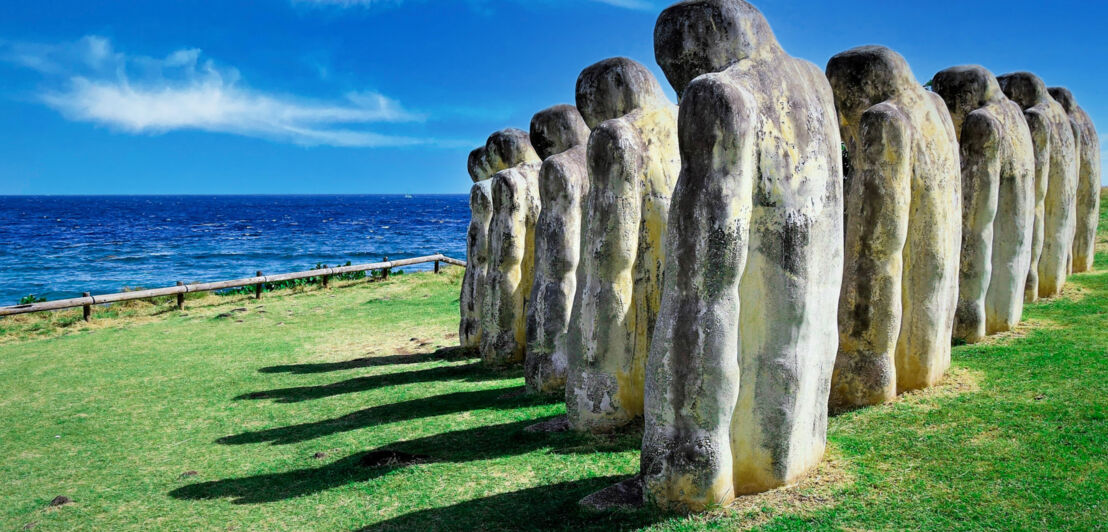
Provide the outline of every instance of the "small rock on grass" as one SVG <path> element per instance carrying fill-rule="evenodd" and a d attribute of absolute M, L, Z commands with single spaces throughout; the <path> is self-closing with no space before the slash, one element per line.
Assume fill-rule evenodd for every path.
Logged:
<path fill-rule="evenodd" d="M 626 480 L 587 496 L 580 501 L 579 505 L 585 510 L 593 512 L 604 512 L 616 510 L 631 511 L 637 510 L 643 506 L 643 486 L 641 476 L 637 475 Z"/>
<path fill-rule="evenodd" d="M 552 419 L 527 426 L 523 430 L 529 433 L 556 433 L 568 431 L 570 427 L 567 416 L 562 415 Z"/>
<path fill-rule="evenodd" d="M 496 400 L 509 400 L 521 398 L 527 394 L 526 389 L 521 387 L 514 389 L 510 389 L 506 392 L 498 396 Z"/>
<path fill-rule="evenodd" d="M 190 470 L 183 473 L 178 477 L 182 479 L 193 477 L 199 474 L 198 473 L 198 472 L 194 470 Z"/>
<path fill-rule="evenodd" d="M 363 467 L 373 468 L 378 467 L 395 467 L 423 463 L 430 460 L 430 456 L 414 454 L 398 451 L 385 449 L 368 453 L 359 460 L 359 465 Z"/>
<path fill-rule="evenodd" d="M 59 507 L 65 505 L 70 504 L 74 501 L 66 495 L 60 495 L 53 498 L 49 504 L 50 507 Z"/>
<path fill-rule="evenodd" d="M 323 459 L 328 457 L 328 454 L 324 452 L 317 452 L 312 455 L 312 458 L 319 460 Z"/>

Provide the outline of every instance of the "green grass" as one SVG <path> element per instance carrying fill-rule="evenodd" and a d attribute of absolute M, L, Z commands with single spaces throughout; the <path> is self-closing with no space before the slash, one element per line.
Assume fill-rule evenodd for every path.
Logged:
<path fill-rule="evenodd" d="M 1108 521 L 1108 257 L 1102 233 L 1097 272 L 1074 276 L 1064 297 L 1027 307 L 1027 324 L 1014 334 L 954 350 L 954 369 L 944 385 L 888 405 L 843 414 L 830 420 L 828 461 L 815 476 L 798 487 L 740 501 L 739 506 L 696 517 L 667 516 L 645 511 L 592 516 L 577 509 L 577 499 L 637 472 L 638 440 L 633 433 L 602 438 L 521 432 L 530 424 L 565 412 L 558 398 L 522 398 L 520 372 L 491 372 L 454 346 L 460 273 L 407 275 L 390 281 L 272 293 L 262 299 L 209 297 L 191 300 L 183 313 L 152 305 L 103 310 L 87 325 L 70 313 L 0 321 L 0 529 L 70 530 L 199 529 L 219 530 L 494 529 L 562 528 L 576 530 L 632 528 L 691 530 L 754 528 L 770 530 L 847 529 L 1097 529 Z M 427 456 L 415 463 L 365 467 L 366 454 L 386 449 Z M 56 508 L 47 506 L 59 494 L 76 502 Z"/>

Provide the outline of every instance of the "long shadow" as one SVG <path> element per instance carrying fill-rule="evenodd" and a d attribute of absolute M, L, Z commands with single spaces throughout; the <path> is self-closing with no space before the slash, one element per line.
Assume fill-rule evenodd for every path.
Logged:
<path fill-rule="evenodd" d="M 346 484 L 366 481 L 386 474 L 394 468 L 368 468 L 358 465 L 365 453 L 359 453 L 318 468 L 306 468 L 280 473 L 266 474 L 234 479 L 227 479 L 186 485 L 169 492 L 170 496 L 179 499 L 200 500 L 207 499 L 230 498 L 234 504 L 256 504 L 294 498 L 338 487 Z"/>
<path fill-rule="evenodd" d="M 584 496 L 621 481 L 625 477 L 607 476 L 557 483 L 463 502 L 449 506 L 417 511 L 366 527 L 361 531 L 412 530 L 572 530 L 576 532 L 587 530 L 625 530 L 641 528 L 656 522 L 663 516 L 647 510 L 593 514 L 581 511 L 576 503 Z"/>
<path fill-rule="evenodd" d="M 445 394 L 414 400 L 371 407 L 336 418 L 246 433 L 220 438 L 217 443 L 231 445 L 270 442 L 275 445 L 296 443 L 330 435 L 389 423 L 491 408 L 500 409 L 513 409 L 559 402 L 561 398 L 550 396 L 531 396 L 520 394 L 524 387 L 515 387 Z"/>
<path fill-rule="evenodd" d="M 180 499 L 199 499 L 232 498 L 234 503 L 241 504 L 263 503 L 299 497 L 378 477 L 405 465 L 374 467 L 365 467 L 366 459 L 383 451 L 397 451 L 410 454 L 427 456 L 427 462 L 464 462 L 525 454 L 541 449 L 549 449 L 557 453 L 584 453 L 624 451 L 638 447 L 641 440 L 627 436 L 622 437 L 598 438 L 572 433 L 542 434 L 525 432 L 524 428 L 536 422 L 553 418 L 548 417 L 456 431 L 400 442 L 352 455 L 318 468 L 309 468 L 277 473 L 191 484 L 172 491 L 171 496 Z"/>
<path fill-rule="evenodd" d="M 281 403 L 291 403 L 371 390 L 387 386 L 424 382 L 459 380 L 473 382 L 490 381 L 511 378 L 515 375 L 485 369 L 480 362 L 458 366 L 439 367 L 420 370 L 359 377 L 325 385 L 295 387 L 248 393 L 238 396 L 236 400 L 274 399 Z"/>
<path fill-rule="evenodd" d="M 336 362 L 283 365 L 264 367 L 257 370 L 262 373 L 277 373 L 312 374 L 391 365 L 414 364 L 438 361 L 458 361 L 475 359 L 479 357 L 474 350 L 457 346 L 443 348 L 429 353 L 400 354 L 380 356 L 363 357 L 346 361 Z"/>

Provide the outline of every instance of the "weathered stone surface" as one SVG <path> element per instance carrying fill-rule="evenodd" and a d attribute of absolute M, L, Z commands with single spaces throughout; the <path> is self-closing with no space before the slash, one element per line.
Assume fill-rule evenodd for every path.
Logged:
<path fill-rule="evenodd" d="M 731 501 L 736 495 L 763 491 L 797 481 L 821 460 L 824 453 L 828 389 L 837 346 L 836 314 L 843 262 L 842 175 L 841 144 L 829 84 L 817 66 L 789 56 L 781 49 L 762 14 L 743 0 L 693 0 L 678 3 L 661 13 L 655 31 L 655 57 L 682 98 L 679 122 L 682 167 L 670 215 L 663 300 L 647 368 L 642 471 L 647 501 L 672 509 L 697 510 Z"/>
<path fill-rule="evenodd" d="M 955 66 L 934 75 L 932 89 L 945 99 L 959 138 L 962 176 L 962 238 L 959 277 L 959 297 L 952 337 L 971 343 L 979 341 L 987 335 L 1010 330 L 1019 322 L 1022 313 L 1024 288 L 1031 263 L 1031 245 L 1034 226 L 1034 150 L 1030 133 L 1020 107 L 1005 96 L 993 74 L 982 66 Z"/>
<path fill-rule="evenodd" d="M 1095 256 L 1096 234 L 1099 218 L 1101 175 L 1100 143 L 1096 129 L 1090 116 L 1077 104 L 1070 90 L 1060 87 L 1049 88 L 1050 95 L 1060 103 L 1068 115 L 1074 132 L 1079 167 L 1076 197 L 1076 223 L 1074 243 L 1072 249 L 1071 272 L 1078 273 L 1092 270 Z"/>
<path fill-rule="evenodd" d="M 584 120 L 576 107 L 566 104 L 560 104 L 534 114 L 530 124 L 530 139 L 539 157 L 543 160 L 577 146 L 582 146 L 587 143 L 590 131 Z"/>
<path fill-rule="evenodd" d="M 887 48 L 869 45 L 838 54 L 829 61 L 826 72 L 833 90 L 842 134 L 853 170 L 845 178 L 845 269 L 838 314 L 839 346 L 829 403 L 835 407 L 864 406 L 890 400 L 896 393 L 934 385 L 949 367 L 952 328 L 956 306 L 962 219 L 962 197 L 958 145 L 953 122 L 942 98 L 925 90 L 917 81 L 903 57 Z"/>
<path fill-rule="evenodd" d="M 527 133 L 519 129 L 509 128 L 494 133 L 488 137 L 485 145 L 472 151 L 468 159 L 468 171 L 476 186 L 471 190 L 471 220 L 467 235 L 467 265 L 459 299 L 461 317 L 459 331 L 461 345 L 467 347 L 479 347 L 482 329 L 481 316 L 484 311 L 483 300 L 486 292 L 489 254 L 488 234 L 492 211 L 492 194 L 491 181 L 477 187 L 480 183 L 489 179 L 498 172 L 522 164 L 539 164 L 538 156 L 532 147 Z"/>
<path fill-rule="evenodd" d="M 489 263 L 487 267 L 486 290 L 482 303 L 480 352 L 484 362 L 495 367 L 523 362 L 526 342 L 526 306 L 533 280 L 535 225 L 541 209 L 538 194 L 539 163 L 527 162 L 496 173 L 491 179 L 492 213 L 489 230 Z"/>
<path fill-rule="evenodd" d="M 467 260 L 460 298 L 461 318 L 459 328 L 460 343 L 463 347 L 479 348 L 482 328 L 480 318 L 487 284 L 488 252 L 488 235 L 492 214 L 491 180 L 486 179 L 477 182 L 471 187 L 470 198 L 471 218 L 467 233 Z"/>
<path fill-rule="evenodd" d="M 1025 300 L 1033 301 L 1039 297 L 1050 297 L 1060 294 L 1066 280 L 1076 227 L 1075 201 L 1078 185 L 1078 171 L 1076 147 L 1073 130 L 1065 110 L 1050 96 L 1044 83 L 1035 75 L 1026 71 L 999 76 L 998 80 L 1005 94 L 1022 108 L 1031 132 L 1036 155 L 1036 211 L 1035 232 L 1032 247 L 1032 271 L 1028 277 Z"/>
<path fill-rule="evenodd" d="M 528 162 L 539 163 L 541 160 L 530 142 L 528 133 L 514 128 L 508 128 L 494 133 L 488 137 L 485 146 L 473 150 L 468 157 L 468 171 L 474 182 L 490 178 L 498 172 Z"/>
<path fill-rule="evenodd" d="M 577 271 L 577 288 L 568 332 L 567 415 L 575 430 L 601 432 L 627 425 L 642 416 L 644 370 L 660 299 L 664 239 L 671 195 L 680 167 L 677 143 L 676 106 L 667 101 L 659 84 L 644 66 L 625 58 L 608 59 L 584 69 L 577 82 L 577 107 L 592 130 L 586 152 L 590 187 L 582 219 L 580 261 Z"/>
<path fill-rule="evenodd" d="M 586 157 L 587 127 L 574 106 L 558 106 L 538 113 L 532 121 L 532 138 L 542 147 L 539 151 L 547 156 L 540 170 L 540 196 L 541 210 L 536 227 L 535 246 L 535 271 L 526 318 L 527 346 L 525 358 L 525 382 L 529 393 L 547 393 L 564 392 L 567 363 L 566 335 L 576 289 L 576 272 L 579 260 L 582 212 L 589 187 Z"/>

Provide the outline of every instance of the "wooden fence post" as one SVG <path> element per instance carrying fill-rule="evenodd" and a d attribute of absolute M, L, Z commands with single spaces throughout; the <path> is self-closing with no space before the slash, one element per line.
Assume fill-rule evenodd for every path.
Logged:
<path fill-rule="evenodd" d="M 19 314 L 82 307 L 84 320 L 91 321 L 91 306 L 96 305 L 108 305 L 113 303 L 171 296 L 175 295 L 178 309 L 183 310 L 185 295 L 189 292 L 210 292 L 230 289 L 247 290 L 253 285 L 255 298 L 259 299 L 268 282 L 282 282 L 320 277 L 318 270 L 296 272 L 266 277 L 260 269 L 254 278 L 189 284 L 177 281 L 175 287 L 168 287 L 119 293 L 103 294 L 94 298 L 88 292 L 84 292 L 82 297 L 45 302 L 7 306 L 0 306 L 0 317 Z M 328 286 L 330 276 L 343 275 L 356 272 L 366 274 L 370 282 L 380 279 L 386 280 L 390 277 L 392 264 L 388 257 L 384 257 L 384 261 L 380 263 L 358 265 L 354 267 L 323 268 L 323 285 Z M 399 260 L 398 267 L 416 264 L 434 263 L 435 271 L 441 272 L 442 263 L 453 265 L 465 266 L 465 262 L 439 254 L 435 255 Z M 261 282 L 249 283 L 245 281 L 260 279 Z"/>

